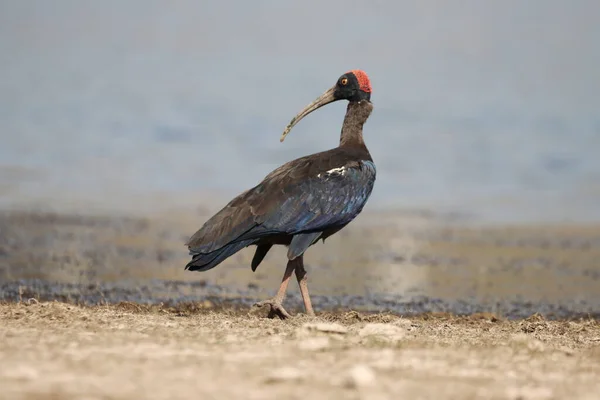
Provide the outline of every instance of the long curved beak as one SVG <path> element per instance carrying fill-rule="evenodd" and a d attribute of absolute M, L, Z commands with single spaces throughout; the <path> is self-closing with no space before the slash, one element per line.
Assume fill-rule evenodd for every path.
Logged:
<path fill-rule="evenodd" d="M 289 133 L 294 126 L 302 119 L 309 114 L 321 107 L 337 100 L 334 96 L 335 86 L 329 89 L 307 106 L 299 113 L 292 119 L 285 129 L 280 139 L 280 142 L 283 142 L 285 138 Z"/>

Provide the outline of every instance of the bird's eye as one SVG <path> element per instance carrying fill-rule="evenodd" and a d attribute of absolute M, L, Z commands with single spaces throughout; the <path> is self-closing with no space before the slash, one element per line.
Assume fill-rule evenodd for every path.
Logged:
<path fill-rule="evenodd" d="M 348 81 L 348 79 L 346 78 L 342 78 L 340 81 L 341 85 L 345 85 L 343 86 L 347 85 Z"/>

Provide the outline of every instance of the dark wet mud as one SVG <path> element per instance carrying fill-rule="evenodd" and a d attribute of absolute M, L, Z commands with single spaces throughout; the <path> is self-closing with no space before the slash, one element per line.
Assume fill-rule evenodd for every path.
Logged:
<path fill-rule="evenodd" d="M 359 310 L 365 312 L 391 312 L 403 315 L 411 315 L 432 312 L 446 312 L 463 315 L 486 311 L 505 318 L 524 318 L 537 313 L 549 318 L 600 317 L 600 226 L 493 227 L 479 228 L 447 224 L 427 219 L 388 218 L 368 218 L 327 241 L 325 245 L 314 246 L 307 254 L 310 287 L 316 311 Z M 249 267 L 253 249 L 245 250 L 207 273 L 194 273 L 182 270 L 188 257 L 183 243 L 203 220 L 203 216 L 180 218 L 176 215 L 152 219 L 115 216 L 88 216 L 33 212 L 0 212 L 0 301 L 54 300 L 85 304 L 99 304 L 127 302 L 173 305 L 192 302 L 207 307 L 249 308 L 253 303 L 273 295 L 280 281 L 285 259 L 283 251 L 274 251 L 254 274 Z M 301 299 L 296 288 L 291 286 L 285 305 L 291 312 L 302 312 Z"/>
<path fill-rule="evenodd" d="M 22 280 L 4 283 L 0 287 L 0 300 L 14 302 L 49 301 L 53 300 L 76 304 L 92 305 L 128 302 L 143 304 L 161 304 L 165 306 L 176 306 L 182 303 L 198 303 L 201 308 L 249 308 L 257 301 L 268 296 L 256 290 L 238 291 L 234 294 L 222 286 L 189 282 L 156 280 L 144 285 L 103 283 L 95 284 L 78 284 L 51 282 L 39 280 Z M 406 298 L 395 296 L 373 294 L 369 296 L 358 296 L 348 295 L 332 296 L 316 295 L 311 298 L 316 311 L 342 311 L 355 310 L 363 312 L 389 312 L 404 316 L 410 316 L 428 313 L 449 313 L 457 315 L 470 315 L 476 313 L 492 313 L 508 319 L 526 318 L 535 314 L 543 315 L 547 319 L 600 318 L 600 311 L 592 305 L 581 302 L 569 305 L 538 302 L 500 301 L 493 305 L 479 304 L 471 299 L 453 301 L 421 296 Z M 294 312 L 303 312 L 301 298 L 297 293 L 290 293 L 285 303 L 287 309 Z"/>

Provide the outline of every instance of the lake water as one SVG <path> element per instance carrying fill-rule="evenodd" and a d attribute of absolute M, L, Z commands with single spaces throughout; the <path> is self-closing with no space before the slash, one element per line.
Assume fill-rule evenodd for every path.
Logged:
<path fill-rule="evenodd" d="M 65 208 L 77 201 L 99 204 L 108 209 L 126 209 L 157 198 L 156 206 L 201 204 L 216 196 L 225 199 L 257 183 L 271 170 L 287 160 L 336 146 L 346 103 L 331 104 L 301 122 L 282 145 L 278 139 L 284 127 L 301 108 L 334 83 L 339 75 L 351 69 L 362 68 L 372 77 L 374 111 L 365 128 L 365 138 L 378 168 L 378 178 L 369 208 L 401 207 L 470 213 L 481 220 L 505 222 L 556 221 L 600 221 L 600 3 L 593 1 L 373 1 L 369 2 L 193 1 L 89 1 L 0 1 L 0 205 L 49 204 Z"/>

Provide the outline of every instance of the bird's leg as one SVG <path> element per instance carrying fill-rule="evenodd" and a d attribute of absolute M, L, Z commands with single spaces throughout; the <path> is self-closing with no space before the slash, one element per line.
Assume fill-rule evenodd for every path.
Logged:
<path fill-rule="evenodd" d="M 283 308 L 282 303 L 286 293 L 289 282 L 293 272 L 296 267 L 294 260 L 289 260 L 287 265 L 281 284 L 277 293 L 272 299 L 261 301 L 253 305 L 260 308 L 267 305 L 271 308 L 268 315 L 269 318 L 273 318 L 277 316 L 281 319 L 285 319 L 292 316 Z"/>
<path fill-rule="evenodd" d="M 307 315 L 314 316 L 315 314 L 312 307 L 310 296 L 308 291 L 307 278 L 307 273 L 304 267 L 303 258 L 303 254 L 297 258 L 293 261 L 297 261 L 295 272 L 304 304 Z"/>

